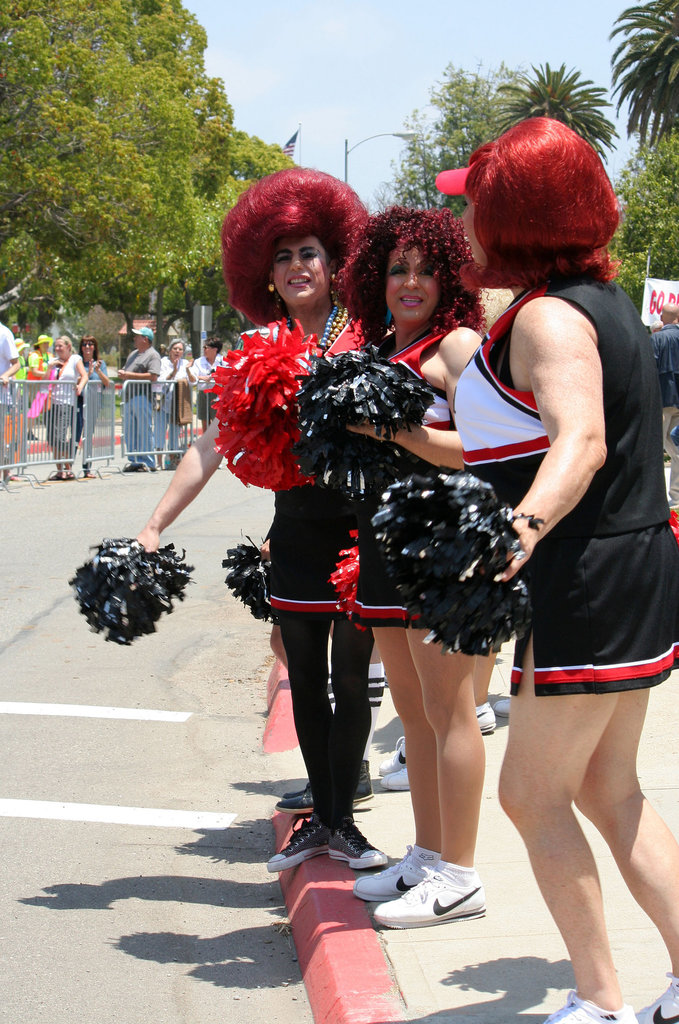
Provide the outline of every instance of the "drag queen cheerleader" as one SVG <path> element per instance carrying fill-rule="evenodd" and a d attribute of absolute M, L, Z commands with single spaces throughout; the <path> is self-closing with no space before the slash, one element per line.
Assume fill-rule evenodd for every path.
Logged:
<path fill-rule="evenodd" d="M 308 484 L 277 493 L 275 516 L 269 538 L 271 561 L 271 603 L 278 617 L 287 659 L 295 724 L 312 791 L 314 813 L 296 826 L 288 846 L 269 860 L 268 869 L 275 873 L 325 852 L 357 869 L 385 865 L 386 857 L 369 844 L 353 823 L 352 806 L 371 718 L 368 697 L 368 669 L 373 641 L 370 631 L 360 631 L 338 609 L 337 596 L 329 580 L 343 549 L 349 548 L 356 518 L 338 494 Z M 222 229 L 223 269 L 232 304 L 256 323 L 267 324 L 272 336 L 299 321 L 305 335 L 314 334 L 326 355 L 358 344 L 346 311 L 332 292 L 335 275 L 341 269 L 349 244 L 365 223 L 368 214 L 352 189 L 325 173 L 296 168 L 271 174 L 248 189 L 227 216 Z M 215 448 L 220 426 L 217 419 L 183 459 L 169 489 L 138 539 L 149 549 L 156 549 L 160 533 L 199 492 L 222 460 Z M 329 638 L 332 624 L 331 671 L 336 707 L 333 715 L 327 694 Z"/>
<path fill-rule="evenodd" d="M 363 501 L 358 511 L 360 568 L 355 617 L 373 631 L 405 735 L 408 775 L 415 822 L 415 841 L 399 863 L 378 874 L 358 879 L 353 891 L 358 898 L 381 901 L 374 915 L 379 923 L 394 927 L 416 927 L 481 916 L 485 911 L 484 891 L 473 864 L 485 763 L 483 743 L 476 713 L 472 676 L 474 659 L 461 654 L 442 656 L 439 645 L 423 643 L 426 631 L 413 627 L 379 553 L 370 519 L 380 499 Z M 394 440 L 411 454 L 413 472 L 426 463 L 462 468 L 461 449 L 449 408 L 457 378 L 478 345 L 482 314 L 477 294 L 465 291 L 459 283 L 459 265 L 471 258 L 461 225 L 448 210 L 420 211 L 396 207 L 372 218 L 347 266 L 344 277 L 349 307 L 360 323 L 366 341 L 379 345 L 382 354 L 431 384 L 431 403 L 422 425 L 399 431 Z M 481 670 L 492 668 L 487 659 L 479 659 Z M 385 338 L 385 321 L 391 324 Z"/>
<path fill-rule="evenodd" d="M 500 499 L 512 505 L 522 550 L 510 561 L 505 577 L 524 572 L 534 604 L 532 630 L 516 648 L 508 744 L 500 782 L 501 803 L 524 839 L 538 884 L 570 953 L 577 988 L 548 1024 L 635 1024 L 637 1016 L 623 1001 L 605 927 L 600 887 L 592 853 L 573 810 L 575 805 L 596 825 L 609 847 L 632 894 L 658 928 L 669 950 L 673 975 L 668 991 L 638 1015 L 641 1024 L 679 1019 L 679 847 L 640 789 L 635 762 L 650 689 L 668 676 L 679 650 L 679 552 L 669 525 L 663 470 L 662 420 L 657 376 L 648 337 L 628 297 L 610 281 L 616 272 L 606 248 L 618 224 L 618 203 L 601 161 L 589 145 L 561 123 L 543 117 L 527 120 L 472 154 L 469 168 L 441 173 L 437 183 L 444 193 L 465 193 L 469 202 L 463 220 L 476 262 L 462 271 L 468 284 L 512 287 L 515 297 L 459 379 L 454 413 L 468 467 L 494 485 Z"/>

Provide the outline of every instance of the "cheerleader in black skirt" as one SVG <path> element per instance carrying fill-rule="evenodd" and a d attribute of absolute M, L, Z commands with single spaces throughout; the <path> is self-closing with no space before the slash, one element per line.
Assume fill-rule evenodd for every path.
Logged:
<path fill-rule="evenodd" d="M 288 846 L 269 860 L 268 869 L 274 873 L 326 852 L 357 870 L 386 864 L 386 857 L 364 838 L 353 822 L 353 800 L 371 719 L 368 695 L 368 669 L 373 643 L 372 632 L 359 630 L 338 608 L 336 593 L 329 580 L 343 549 L 351 546 L 350 532 L 356 519 L 341 497 L 309 484 L 277 493 L 275 516 L 269 538 L 271 561 L 271 603 L 278 617 L 287 660 L 296 730 L 312 790 L 314 813 L 296 825 Z M 275 341 L 280 330 L 300 324 L 304 335 L 315 335 L 319 348 L 329 356 L 358 344 L 346 310 L 335 295 L 333 282 L 352 241 L 367 219 L 365 208 L 351 188 L 325 173 L 294 167 L 266 177 L 244 192 L 225 220 L 222 232 L 224 274 L 232 304 L 255 323 L 268 324 L 268 336 Z M 222 456 L 215 448 L 220 422 L 216 420 L 182 460 L 171 485 L 139 539 L 149 548 L 157 547 L 159 534 L 193 498 L 219 465 Z M 333 715 L 327 693 L 329 640 L 335 711 Z"/>

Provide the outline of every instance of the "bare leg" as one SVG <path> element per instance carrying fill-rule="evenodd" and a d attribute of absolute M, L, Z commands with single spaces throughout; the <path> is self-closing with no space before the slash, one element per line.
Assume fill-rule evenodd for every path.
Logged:
<path fill-rule="evenodd" d="M 679 846 L 665 823 L 646 799 L 639 786 L 636 768 L 636 755 L 649 697 L 649 690 L 638 690 L 620 695 L 615 713 L 590 762 L 577 801 L 578 807 L 595 825 L 607 843 L 631 893 L 659 930 L 668 949 L 673 975 L 679 975 Z"/>
<path fill-rule="evenodd" d="M 532 647 L 528 645 L 520 694 L 512 699 L 509 739 L 500 781 L 500 800 L 524 839 L 537 882 L 568 949 L 574 969 L 578 994 L 606 1010 L 617 1011 L 623 1004 L 605 926 L 599 878 L 593 856 L 573 810 L 573 802 L 582 795 L 582 803 L 593 816 L 602 798 L 608 799 L 607 785 L 619 794 L 619 809 L 608 808 L 617 825 L 607 825 L 607 839 L 619 830 L 617 844 L 622 860 L 624 849 L 635 843 L 624 831 L 640 819 L 630 808 L 639 800 L 631 794 L 629 781 L 636 757 L 636 742 L 641 729 L 645 705 L 633 693 L 536 697 L 534 693 Z M 615 785 L 611 778 L 623 763 L 623 782 Z M 612 768 L 603 763 L 614 747 L 617 755 Z M 597 800 L 591 796 L 595 778 L 603 793 Z M 591 764 L 593 774 L 585 785 Z M 617 749 L 624 736 L 624 750 Z"/>
<path fill-rule="evenodd" d="M 270 646 L 272 651 L 276 657 L 287 670 L 287 657 L 282 640 L 280 626 L 273 624 L 270 637 Z"/>
<path fill-rule="evenodd" d="M 440 852 L 441 844 L 436 738 L 425 714 L 420 681 L 411 656 L 406 629 L 400 628 L 376 628 L 374 634 L 397 712 L 401 721 L 406 741 L 408 776 L 415 823 L 415 844 L 425 849 Z"/>
<path fill-rule="evenodd" d="M 407 634 L 411 655 L 421 683 L 425 713 L 436 740 L 438 790 L 440 799 L 441 859 L 465 867 L 473 867 L 485 767 L 485 750 L 476 715 L 472 682 L 472 658 L 461 654 L 443 655 L 437 645 L 424 643 L 424 630 L 408 630 Z M 410 780 L 411 751 L 406 737 L 407 760 Z"/>
<path fill-rule="evenodd" d="M 475 706 L 479 707 L 487 702 L 490 682 L 497 655 L 494 653 L 486 657 L 475 656 L 473 662 L 472 675 Z"/>

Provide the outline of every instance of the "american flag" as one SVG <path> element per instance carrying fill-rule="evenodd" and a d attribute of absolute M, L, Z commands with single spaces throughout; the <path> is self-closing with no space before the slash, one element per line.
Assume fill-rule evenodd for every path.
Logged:
<path fill-rule="evenodd" d="M 299 130 L 299 128 L 282 148 L 283 152 L 286 156 L 293 157 L 294 155 Z"/>

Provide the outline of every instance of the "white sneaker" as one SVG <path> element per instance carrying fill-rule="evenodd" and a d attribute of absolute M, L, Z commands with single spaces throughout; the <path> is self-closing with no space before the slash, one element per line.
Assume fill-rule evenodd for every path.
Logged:
<path fill-rule="evenodd" d="M 413 855 L 413 847 L 408 845 L 406 854 L 400 862 L 378 873 L 358 878 L 353 887 L 353 893 L 356 897 L 368 901 L 384 901 L 398 898 L 413 888 L 424 879 L 427 869 L 419 866 Z"/>
<path fill-rule="evenodd" d="M 425 868 L 425 878 L 418 884 L 398 899 L 379 905 L 375 910 L 374 917 L 376 922 L 387 927 L 398 928 L 423 927 L 445 923 L 449 921 L 478 918 L 485 915 L 485 893 L 477 874 L 476 879 L 478 883 L 465 890 L 456 887 L 436 871 Z"/>
<path fill-rule="evenodd" d="M 619 1011 L 613 1012 L 602 1010 L 594 1004 L 577 996 L 576 991 L 570 991 L 566 1005 L 558 1011 L 548 1017 L 544 1024 L 607 1024 L 638 1024 L 637 1019 L 631 1006 L 625 1004 Z"/>
<path fill-rule="evenodd" d="M 670 1024 L 679 1020 L 679 979 L 670 973 L 666 975 L 672 982 L 664 994 L 659 997 L 654 1003 L 640 1010 L 637 1016 L 639 1024 Z"/>
<path fill-rule="evenodd" d="M 497 701 L 496 701 L 493 707 L 494 713 L 496 717 L 509 717 L 510 711 L 510 698 L 503 698 Z"/>
<path fill-rule="evenodd" d="M 398 739 L 394 753 L 380 764 L 378 772 L 381 777 L 400 771 L 406 764 L 405 743 L 405 737 L 403 736 Z"/>
<path fill-rule="evenodd" d="M 486 702 L 482 705 L 476 707 L 476 715 L 482 735 L 492 734 L 496 726 L 496 720 L 494 711 L 489 702 Z"/>
<path fill-rule="evenodd" d="M 407 767 L 404 767 L 398 771 L 393 772 L 380 779 L 380 784 L 385 790 L 400 791 L 406 791 L 410 790 Z"/>

